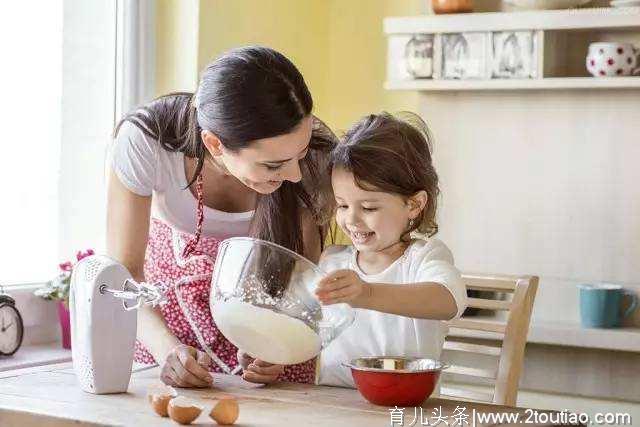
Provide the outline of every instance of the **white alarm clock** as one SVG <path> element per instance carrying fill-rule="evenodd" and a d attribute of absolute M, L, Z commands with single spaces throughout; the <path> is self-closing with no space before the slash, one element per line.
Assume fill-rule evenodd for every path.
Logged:
<path fill-rule="evenodd" d="M 22 317 L 15 304 L 15 300 L 3 291 L 0 286 L 0 356 L 11 356 L 20 348 L 23 339 L 24 329 Z"/>

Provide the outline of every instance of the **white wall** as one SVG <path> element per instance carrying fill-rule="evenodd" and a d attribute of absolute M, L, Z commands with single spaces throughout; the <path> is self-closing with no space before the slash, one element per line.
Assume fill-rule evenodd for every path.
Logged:
<path fill-rule="evenodd" d="M 532 321 L 544 320 L 577 322 L 579 318 L 576 284 L 595 281 L 611 281 L 629 285 L 640 284 L 640 98 L 638 90 L 591 90 L 587 91 L 551 91 L 467 92 L 423 95 L 421 111 L 436 136 L 435 157 L 442 184 L 443 200 L 439 215 L 442 239 L 451 247 L 459 267 L 465 271 L 538 275 L 542 278 Z"/>

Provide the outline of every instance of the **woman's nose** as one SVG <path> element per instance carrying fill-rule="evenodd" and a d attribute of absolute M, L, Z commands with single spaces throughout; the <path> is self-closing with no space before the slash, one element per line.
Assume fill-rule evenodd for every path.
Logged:
<path fill-rule="evenodd" d="M 291 163 L 287 169 L 285 174 L 284 179 L 294 183 L 296 183 L 300 181 L 302 177 L 301 170 L 299 164 L 299 162 L 295 161 L 293 162 L 291 162 Z"/>

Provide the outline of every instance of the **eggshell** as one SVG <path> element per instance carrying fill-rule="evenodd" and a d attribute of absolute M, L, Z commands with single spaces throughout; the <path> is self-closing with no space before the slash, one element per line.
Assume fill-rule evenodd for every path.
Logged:
<path fill-rule="evenodd" d="M 176 390 L 172 387 L 164 385 L 156 385 L 149 388 L 147 396 L 148 396 L 148 400 L 152 407 L 155 412 L 159 415 L 163 417 L 168 417 L 168 404 L 171 399 L 177 396 Z"/>
<path fill-rule="evenodd" d="M 223 398 L 218 401 L 214 406 L 209 415 L 214 420 L 221 425 L 230 425 L 235 423 L 239 416 L 239 407 L 238 403 L 236 399 L 232 397 L 228 398 Z"/>
<path fill-rule="evenodd" d="M 170 418 L 180 424 L 186 425 L 191 423 L 199 416 L 202 411 L 202 407 L 201 407 L 191 400 L 183 396 L 179 396 L 170 400 L 168 404 L 168 413 Z"/>

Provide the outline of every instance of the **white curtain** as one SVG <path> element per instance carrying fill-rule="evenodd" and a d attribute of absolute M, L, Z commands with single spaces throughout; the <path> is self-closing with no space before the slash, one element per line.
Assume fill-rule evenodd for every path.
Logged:
<path fill-rule="evenodd" d="M 155 0 L 117 0 L 117 43 L 116 66 L 116 105 L 115 112 L 117 120 L 133 108 L 149 101 L 155 92 Z"/>
<path fill-rule="evenodd" d="M 105 252 L 107 180 L 104 173 L 108 147 L 115 124 L 125 111 L 149 98 L 153 90 L 154 74 L 154 25 L 153 0 L 122 0 L 102 2 L 79 0 L 65 0 L 65 7 L 65 41 L 65 62 L 70 63 L 64 69 L 65 87 L 63 93 L 64 113 L 63 130 L 63 165 L 61 179 L 61 210 L 59 254 L 62 259 L 72 257 L 78 249 L 92 248 L 99 253 Z"/>

